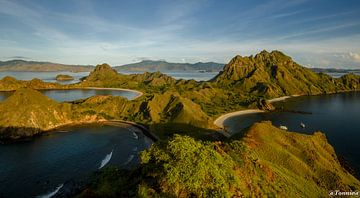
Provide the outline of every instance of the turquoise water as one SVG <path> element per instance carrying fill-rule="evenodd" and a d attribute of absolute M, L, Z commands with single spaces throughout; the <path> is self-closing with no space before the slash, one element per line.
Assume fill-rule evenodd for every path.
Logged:
<path fill-rule="evenodd" d="M 151 140 L 140 133 L 136 132 L 132 129 L 107 125 L 103 126 L 93 124 L 85 126 L 66 129 L 70 132 L 54 132 L 35 138 L 30 141 L 11 144 L 0 145 L 0 197 L 33 197 L 46 194 L 53 191 L 67 181 L 99 169 L 103 164 L 104 166 L 115 165 L 125 167 L 129 167 L 139 164 L 138 153 L 146 148 L 151 144 Z"/>
<path fill-rule="evenodd" d="M 231 133 L 236 133 L 249 126 L 256 121 L 269 120 L 276 126 L 284 125 L 288 127 L 289 131 L 294 131 L 307 134 L 311 134 L 315 131 L 321 131 L 325 133 L 328 140 L 338 154 L 344 157 L 350 162 L 357 172 L 357 175 L 360 175 L 360 105 L 360 92 L 350 92 L 346 93 L 343 93 L 327 95 L 311 96 L 305 96 L 288 99 L 282 102 L 275 103 L 276 106 L 283 106 L 287 109 L 310 112 L 313 114 L 303 114 L 284 112 L 263 113 L 235 116 L 224 121 L 224 125 L 228 128 Z M 299 123 L 303 123 L 307 126 L 303 129 Z"/>

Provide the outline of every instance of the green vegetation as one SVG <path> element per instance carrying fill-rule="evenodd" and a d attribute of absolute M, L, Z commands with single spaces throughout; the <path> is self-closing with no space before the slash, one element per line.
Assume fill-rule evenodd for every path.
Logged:
<path fill-rule="evenodd" d="M 50 129 L 68 122 L 71 120 L 71 109 L 69 104 L 59 104 L 43 95 L 37 91 L 29 89 L 20 89 L 0 104 L 0 139 L 14 139 L 22 137 L 31 136 L 45 130 Z"/>
<path fill-rule="evenodd" d="M 63 125 L 104 120 L 127 120 L 147 125 L 153 133 L 163 139 L 141 154 L 141 165 L 134 170 L 126 171 L 114 168 L 99 172 L 94 176 L 93 184 L 80 195 L 84 197 L 100 196 L 107 197 L 235 197 L 243 196 L 248 197 L 322 197 L 327 195 L 329 189 L 336 189 L 344 191 L 360 190 L 360 182 L 345 170 L 340 164 L 332 147 L 327 143 L 325 135 L 319 132 L 312 135 L 305 135 L 283 131 L 273 126 L 268 122 L 256 123 L 243 134 L 226 141 L 219 141 L 224 139 L 212 124 L 215 117 L 221 114 L 251 107 L 266 109 L 273 109 L 271 105 L 267 104 L 266 99 L 287 95 L 307 95 L 345 91 L 358 90 L 360 86 L 360 77 L 352 74 L 336 79 L 324 74 L 317 74 L 293 62 L 291 58 L 278 51 L 268 52 L 264 51 L 254 56 L 247 57 L 235 56 L 215 78 L 207 82 L 197 82 L 193 80 L 177 80 L 160 72 L 128 75 L 121 74 L 106 64 L 98 65 L 93 72 L 79 83 L 71 85 L 62 85 L 55 83 L 45 83 L 37 79 L 30 81 L 20 81 L 8 76 L 0 80 L 0 90 L 17 90 L 13 95 L 0 104 L 0 138 L 17 138 L 29 136 Z M 130 101 L 122 97 L 106 96 L 96 96 L 68 103 L 59 103 L 50 99 L 33 89 L 45 89 L 54 88 L 69 89 L 83 87 L 104 87 L 136 89 L 145 93 L 141 97 Z"/>
<path fill-rule="evenodd" d="M 12 77 L 8 76 L 7 76 L 0 80 L 0 91 L 12 91 L 24 88 L 41 89 L 63 89 L 70 88 L 70 86 L 68 85 L 61 85 L 57 83 L 51 83 L 43 82 L 42 80 L 35 78 L 29 81 L 26 81 L 18 80 Z"/>
<path fill-rule="evenodd" d="M 91 187 L 82 193 L 80 197 L 102 196 L 109 197 L 228 197 L 236 196 L 259 197 L 326 197 L 329 189 L 338 189 L 342 191 L 352 191 L 360 189 L 360 182 L 341 167 L 333 149 L 327 142 L 324 134 L 317 132 L 312 135 L 305 135 L 284 131 L 272 126 L 270 122 L 261 122 L 250 127 L 243 138 L 235 138 L 227 142 L 212 142 L 196 140 L 187 136 L 175 135 L 170 141 L 155 143 L 152 147 L 141 154 L 141 166 L 135 170 L 125 172 L 117 169 L 109 169 L 97 174 Z"/>
<path fill-rule="evenodd" d="M 58 75 L 54 78 L 58 81 L 70 81 L 75 79 L 72 77 L 73 76 L 63 74 L 60 74 Z"/>
<path fill-rule="evenodd" d="M 132 121 L 148 125 L 152 131 L 163 137 L 168 137 L 175 133 L 190 134 L 199 133 L 207 136 L 211 130 L 215 128 L 212 123 L 214 119 L 222 114 L 248 108 L 257 108 L 272 110 L 272 106 L 266 103 L 266 99 L 288 95 L 306 95 L 337 92 L 342 91 L 357 90 L 360 85 L 360 77 L 352 74 L 336 79 L 324 74 L 317 74 L 297 64 L 289 57 L 278 51 L 269 52 L 263 51 L 255 56 L 245 57 L 237 56 L 231 60 L 215 78 L 207 82 L 199 82 L 192 80 L 177 80 L 159 72 L 127 75 L 121 74 L 106 64 L 99 65 L 85 78 L 79 83 L 71 85 L 62 85 L 55 83 L 46 83 L 36 79 L 29 81 L 20 81 L 10 77 L 6 77 L 0 81 L 0 90 L 8 91 L 22 88 L 43 89 L 66 89 L 88 87 L 103 87 L 135 89 L 144 92 L 143 96 L 133 101 L 117 97 L 96 97 L 86 100 L 78 101 L 71 105 L 72 113 L 79 116 L 84 115 L 108 120 L 119 119 Z M 71 118 L 76 121 L 80 118 Z M 179 125 L 183 126 L 180 130 Z"/>

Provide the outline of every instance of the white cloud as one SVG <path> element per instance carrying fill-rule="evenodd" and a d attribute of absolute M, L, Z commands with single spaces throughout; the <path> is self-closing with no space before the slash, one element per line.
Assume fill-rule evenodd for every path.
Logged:
<path fill-rule="evenodd" d="M 351 58 L 353 60 L 360 63 L 360 53 L 350 52 L 349 51 L 349 55 Z"/>

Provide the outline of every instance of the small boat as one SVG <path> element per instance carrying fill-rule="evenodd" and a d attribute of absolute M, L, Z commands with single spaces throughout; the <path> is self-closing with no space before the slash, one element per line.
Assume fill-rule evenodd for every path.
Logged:
<path fill-rule="evenodd" d="M 289 129 L 285 126 L 284 125 L 280 125 L 280 127 L 279 128 L 283 130 L 287 130 Z"/>
<path fill-rule="evenodd" d="M 304 123 L 301 122 L 300 126 L 303 128 L 305 128 L 306 127 Z"/>

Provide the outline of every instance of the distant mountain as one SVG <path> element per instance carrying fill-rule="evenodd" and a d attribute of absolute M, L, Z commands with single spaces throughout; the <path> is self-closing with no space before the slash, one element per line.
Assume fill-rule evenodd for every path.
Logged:
<path fill-rule="evenodd" d="M 221 71 L 224 65 L 224 64 L 217 63 L 213 62 L 200 62 L 192 64 L 190 63 L 172 63 L 164 61 L 145 60 L 140 62 L 115 67 L 115 69 L 119 71 L 123 70 L 132 71 L 142 71 L 140 72 L 149 71 L 158 71 L 162 72 L 171 71 L 199 71 L 216 72 Z"/>
<path fill-rule="evenodd" d="M 312 70 L 317 73 L 360 73 L 360 69 L 346 69 L 330 68 L 309 68 Z"/>
<path fill-rule="evenodd" d="M 86 65 L 87 66 L 79 65 L 68 65 L 55 63 L 47 62 L 28 61 L 22 60 L 11 60 L 9 61 L 0 61 L 0 72 L 3 71 L 25 71 L 40 72 L 61 71 L 82 72 L 92 71 L 94 68 L 94 66 Z"/>

